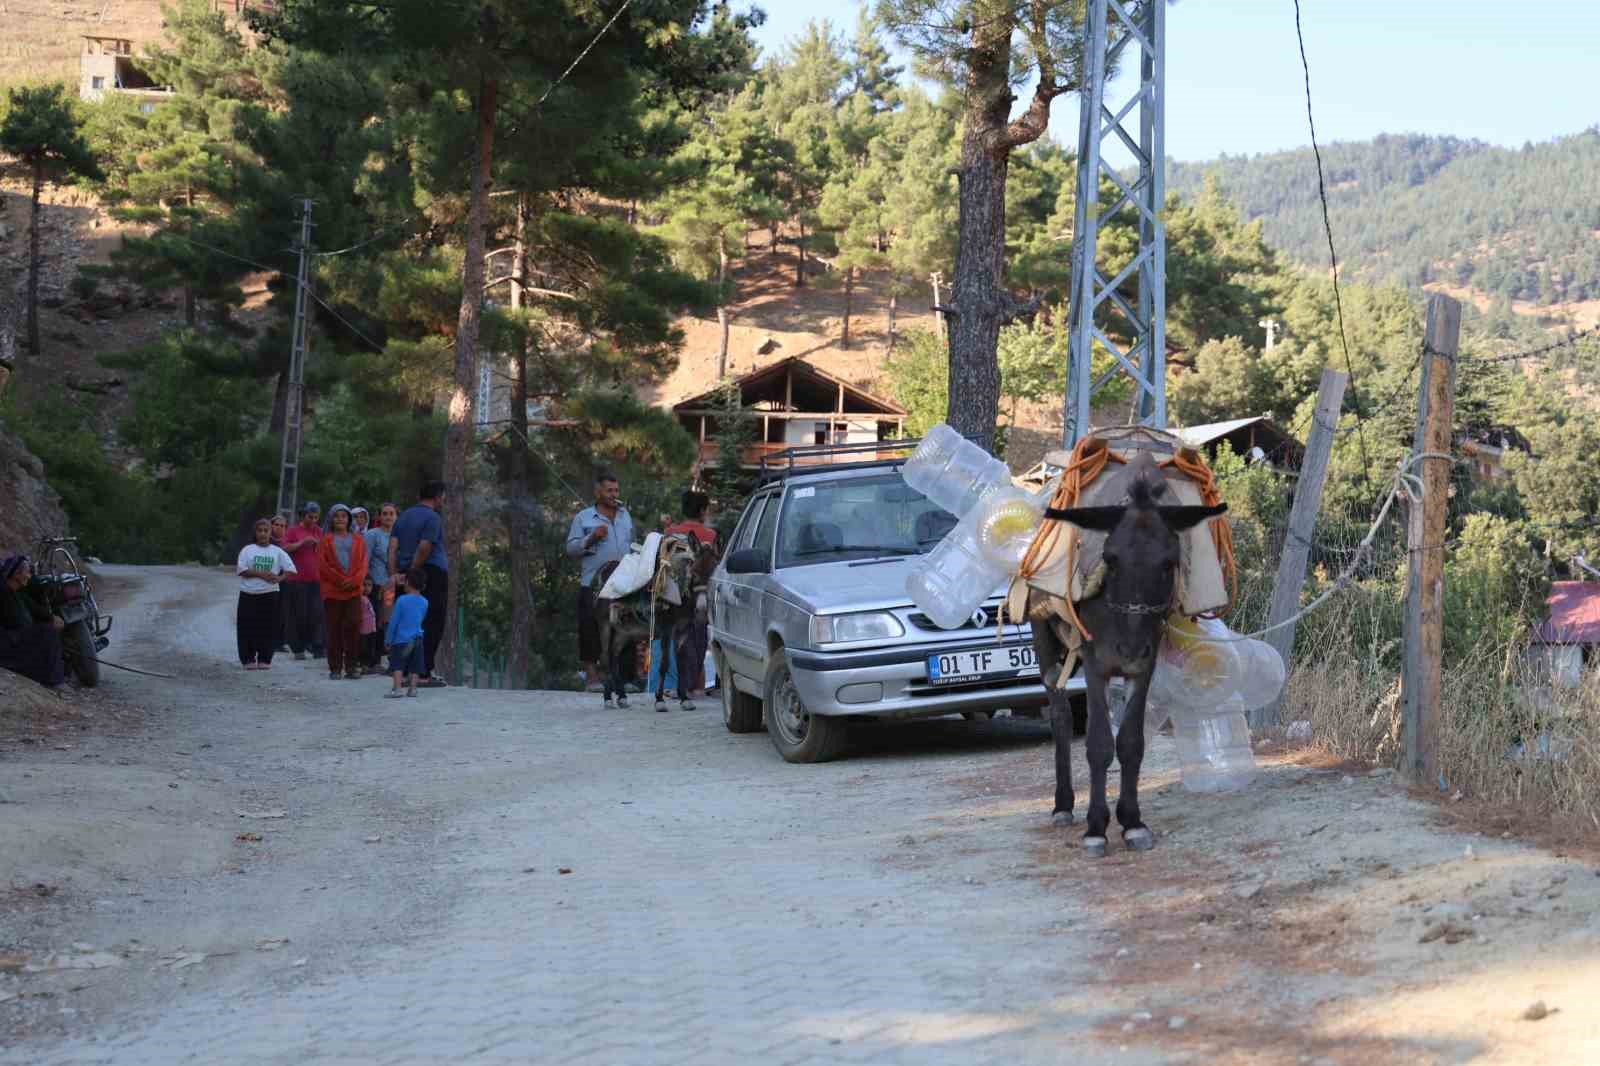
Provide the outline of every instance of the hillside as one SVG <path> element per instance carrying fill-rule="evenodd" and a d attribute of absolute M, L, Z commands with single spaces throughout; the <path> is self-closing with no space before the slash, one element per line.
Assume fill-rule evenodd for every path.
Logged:
<path fill-rule="evenodd" d="M 3 0 L 0 5 L 0 84 L 39 79 L 64 79 L 75 83 L 81 35 L 112 36 L 132 40 L 136 50 L 159 39 L 163 20 L 160 0 Z"/>
<path fill-rule="evenodd" d="M 1573 318 L 1591 317 L 1593 309 L 1574 306 L 1600 299 L 1600 131 L 1593 129 L 1515 151 L 1448 137 L 1385 135 L 1366 142 L 1333 144 L 1322 149 L 1332 225 L 1347 276 L 1466 291 L 1483 298 L 1520 301 Z M 1266 240 L 1298 263 L 1325 269 L 1327 256 L 1313 155 L 1310 148 L 1251 157 L 1224 157 L 1204 163 L 1168 163 L 1168 189 L 1192 196 L 1212 174 L 1248 219 L 1262 219 Z"/>

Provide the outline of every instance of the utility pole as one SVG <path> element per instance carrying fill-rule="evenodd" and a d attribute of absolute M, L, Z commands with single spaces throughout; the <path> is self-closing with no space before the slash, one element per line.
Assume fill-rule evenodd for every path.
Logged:
<path fill-rule="evenodd" d="M 930 280 L 933 292 L 933 307 L 940 330 L 941 338 L 945 338 L 945 318 L 943 310 L 941 291 L 942 273 L 934 270 L 930 275 Z"/>
<path fill-rule="evenodd" d="M 1282 549 L 1268 620 L 1268 626 L 1278 625 L 1295 614 L 1299 607 L 1311 542 L 1349 375 L 1330 369 L 1323 370 L 1313 416 L 1311 433 L 1297 483 L 1290 515 L 1287 539 Z M 1294 644 L 1295 626 L 1291 624 L 1272 631 L 1266 638 L 1288 666 Z M 1284 699 L 1281 695 L 1273 704 L 1251 711 L 1250 724 L 1253 730 L 1264 729 L 1279 718 Z"/>
<path fill-rule="evenodd" d="M 301 456 L 305 357 L 307 348 L 307 299 L 309 283 L 309 261 L 313 200 L 302 197 L 301 202 L 301 230 L 296 249 L 298 253 L 294 315 L 285 405 L 280 474 L 276 513 L 287 515 L 292 523 L 298 499 L 298 470 Z"/>
<path fill-rule="evenodd" d="M 1265 330 L 1265 346 L 1264 351 L 1269 353 L 1274 349 L 1279 322 L 1269 317 L 1258 320 L 1258 326 Z"/>
<path fill-rule="evenodd" d="M 1070 349 L 1067 392 L 1064 398 L 1063 443 L 1069 448 L 1089 432 L 1092 395 L 1124 373 L 1135 383 L 1134 416 L 1138 422 L 1159 429 L 1166 428 L 1165 359 L 1164 97 L 1165 1 L 1151 0 L 1133 6 L 1110 0 L 1088 0 L 1080 119 L 1069 316 Z M 1130 206 L 1138 217 L 1139 247 L 1131 262 L 1111 278 L 1099 270 L 1097 248 L 1100 219 L 1113 217 Z M 1107 78 L 1130 43 L 1139 53 L 1139 88 L 1121 105 L 1106 100 Z M 1097 346 L 1116 360 L 1107 373 L 1094 377 L 1091 360 Z M 1135 165 L 1128 168 L 1101 154 L 1106 143 L 1119 144 Z M 1100 181 L 1109 180 L 1121 193 L 1109 207 L 1100 203 Z M 1131 303 L 1120 289 L 1131 280 L 1136 296 Z M 1137 173 L 1130 183 L 1123 173 Z"/>
<path fill-rule="evenodd" d="M 1423 499 L 1410 507 L 1408 526 L 1408 580 L 1403 634 L 1402 717 L 1405 747 L 1403 773 L 1417 783 L 1435 786 L 1439 780 L 1437 757 L 1441 718 L 1442 656 L 1444 585 L 1444 542 L 1452 461 L 1446 457 L 1417 460 L 1423 484 Z M 1418 417 L 1411 452 L 1452 455 L 1453 404 L 1461 309 L 1458 301 L 1438 293 L 1428 296 Z"/>

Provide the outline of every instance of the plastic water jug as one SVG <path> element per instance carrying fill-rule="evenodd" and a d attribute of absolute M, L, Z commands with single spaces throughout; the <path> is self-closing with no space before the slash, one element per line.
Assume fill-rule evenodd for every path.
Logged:
<path fill-rule="evenodd" d="M 1248 785 L 1255 776 L 1256 768 L 1250 742 L 1250 732 L 1243 704 L 1235 698 L 1209 713 L 1174 713 L 1174 734 L 1180 765 L 1182 787 L 1191 792 L 1217 792 L 1238 790 Z"/>
<path fill-rule="evenodd" d="M 918 608 L 943 629 L 956 629 L 966 624 L 976 611 L 1017 568 L 1037 528 L 1047 500 L 1016 487 L 1005 464 L 942 423 L 933 428 L 901 470 L 908 485 L 957 517 L 959 522 L 934 549 L 915 564 L 907 577 L 907 593 Z"/>
<path fill-rule="evenodd" d="M 939 423 L 930 429 L 912 455 L 900 469 L 907 484 L 959 519 L 966 515 L 984 494 L 1012 484 L 1008 467 L 981 447 L 966 439 L 945 423 Z"/>

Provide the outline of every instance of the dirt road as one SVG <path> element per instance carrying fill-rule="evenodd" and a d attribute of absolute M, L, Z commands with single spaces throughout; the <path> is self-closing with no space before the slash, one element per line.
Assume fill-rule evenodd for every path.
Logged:
<path fill-rule="evenodd" d="M 417 700 L 381 702 L 382 681 L 330 682 L 314 662 L 247 674 L 232 664 L 232 580 L 213 569 L 112 569 L 128 590 L 108 658 L 180 676 L 175 682 L 110 673 L 107 690 L 145 709 L 116 731 L 28 744 L 0 729 L 0 1063 L 423 1062 L 1600 1063 L 1600 870 L 1492 831 L 1482 837 L 1441 826 L 1437 807 L 1408 797 L 1389 777 L 1275 761 L 1246 793 L 1193 797 L 1177 786 L 1169 740 L 1156 742 L 1145 803 L 1157 850 L 1090 861 L 1048 822 L 1049 749 L 1031 723 L 935 723 L 861 730 L 849 759 L 817 768 L 781 764 L 763 736 L 729 736 L 711 707 L 692 713 L 602 712 L 597 697 L 550 693 L 429 692 Z"/>

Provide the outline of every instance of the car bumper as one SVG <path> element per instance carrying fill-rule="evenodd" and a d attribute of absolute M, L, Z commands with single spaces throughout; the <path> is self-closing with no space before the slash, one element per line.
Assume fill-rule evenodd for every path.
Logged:
<path fill-rule="evenodd" d="M 1019 679 L 1007 678 L 944 686 L 930 685 L 926 660 L 932 655 L 984 648 L 1028 647 L 1027 640 L 1008 640 L 997 645 L 992 639 L 844 652 L 788 651 L 792 679 L 809 713 L 827 716 L 866 716 L 896 718 L 933 717 L 970 711 L 1036 707 L 1047 703 L 1046 689 L 1037 678 Z M 1065 687 L 1069 695 L 1084 691 L 1082 677 L 1073 677 Z"/>

